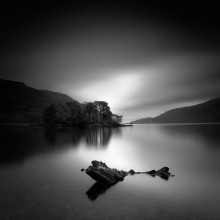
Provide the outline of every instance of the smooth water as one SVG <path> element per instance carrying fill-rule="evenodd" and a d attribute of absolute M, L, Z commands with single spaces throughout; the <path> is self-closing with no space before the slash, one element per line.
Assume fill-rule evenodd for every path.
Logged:
<path fill-rule="evenodd" d="M 206 124 L 194 125 L 136 125 L 132 127 L 112 128 L 96 128 L 83 130 L 70 128 L 50 129 L 38 127 L 0 127 L 0 219 L 20 219 L 24 220 L 47 219 L 144 219 L 220 219 L 220 125 L 210 125 Z M 87 168 L 94 159 L 103 161 L 110 167 L 126 170 L 145 171 L 153 169 L 159 169 L 167 165 L 175 176 L 166 181 L 158 177 L 154 178 L 145 174 L 127 176 L 124 181 L 109 188 L 101 187 L 84 172 L 81 172 L 81 168 Z"/>

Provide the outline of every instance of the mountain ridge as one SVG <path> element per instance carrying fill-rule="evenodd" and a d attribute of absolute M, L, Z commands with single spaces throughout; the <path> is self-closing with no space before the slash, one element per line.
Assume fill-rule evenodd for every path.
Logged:
<path fill-rule="evenodd" d="M 53 103 L 56 104 L 60 104 L 68 102 L 74 101 L 72 98 L 65 94 L 50 91 L 46 90 L 39 90 L 26 85 L 25 83 L 10 80 L 0 79 L 0 98 L 1 102 L 0 109 L 0 123 L 40 123 L 43 110 L 49 106 Z"/>
<path fill-rule="evenodd" d="M 219 123 L 220 121 L 220 97 L 217 97 L 202 103 L 197 104 L 192 106 L 187 106 L 185 107 L 172 109 L 165 112 L 158 116 L 150 118 L 150 117 L 138 119 L 130 123 L 136 124 L 140 124 L 159 123 Z"/>

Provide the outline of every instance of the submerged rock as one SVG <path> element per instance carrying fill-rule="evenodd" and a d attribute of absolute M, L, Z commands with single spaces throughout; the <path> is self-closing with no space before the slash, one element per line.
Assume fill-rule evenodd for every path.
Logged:
<path fill-rule="evenodd" d="M 104 184 L 108 185 L 112 185 L 118 182 L 119 181 L 123 181 L 125 176 L 126 177 L 129 173 L 130 175 L 139 174 L 148 174 L 152 176 L 153 177 L 158 176 L 166 180 L 168 180 L 170 176 L 174 176 L 169 172 L 169 168 L 168 167 L 164 167 L 158 170 L 159 171 L 154 170 L 143 172 L 135 172 L 132 168 L 131 170 L 127 172 L 122 170 L 120 171 L 114 168 L 113 169 L 108 167 L 105 163 L 94 160 L 94 161 L 90 162 L 92 163 L 92 166 L 89 166 L 85 171 L 89 176 L 98 182 Z"/>

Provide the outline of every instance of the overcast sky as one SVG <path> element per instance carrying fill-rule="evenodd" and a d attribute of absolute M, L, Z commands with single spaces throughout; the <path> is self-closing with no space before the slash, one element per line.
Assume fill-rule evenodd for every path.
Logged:
<path fill-rule="evenodd" d="M 45 89 L 63 93 L 81 102 L 87 101 L 104 100 L 108 102 L 113 112 L 124 115 L 124 120 L 128 121 L 144 117 L 156 116 L 172 108 L 195 104 L 216 97 L 220 96 L 220 18 L 216 5 L 177 5 L 173 4 L 167 5 L 145 5 L 124 1 L 119 4 L 115 3 L 77 4 L 66 7 L 31 7 L 16 6 L 3 8 L 1 23 L 2 30 L 1 39 L 1 55 L 0 78 L 25 82 L 29 86 L 40 89 Z"/>

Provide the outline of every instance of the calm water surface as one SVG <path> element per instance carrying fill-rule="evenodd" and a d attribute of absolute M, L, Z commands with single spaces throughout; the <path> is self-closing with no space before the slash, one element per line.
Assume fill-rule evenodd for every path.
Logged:
<path fill-rule="evenodd" d="M 220 125 L 186 125 L 136 125 L 132 127 L 117 128 L 111 129 L 106 128 L 81 130 L 65 128 L 59 129 L 50 129 L 34 127 L 0 127 L 0 219 L 20 219 L 24 220 L 37 219 L 147 219 L 220 219 L 220 130 Z M 154 178 L 145 174 L 126 177 L 124 181 L 109 188 L 102 188 L 98 185 L 90 177 L 80 170 L 87 167 L 93 159 L 105 161 L 108 166 L 126 170 L 145 171 L 153 169 L 158 169 L 167 165 L 175 176 L 166 181 L 158 177 Z"/>

